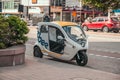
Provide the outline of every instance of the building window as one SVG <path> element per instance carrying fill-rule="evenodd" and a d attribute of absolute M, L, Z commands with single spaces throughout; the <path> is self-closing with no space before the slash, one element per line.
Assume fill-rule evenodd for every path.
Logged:
<path fill-rule="evenodd" d="M 14 9 L 18 9 L 20 2 L 20 0 L 15 0 L 14 3 Z"/>
<path fill-rule="evenodd" d="M 65 0 L 51 0 L 51 5 L 54 6 L 62 6 L 63 4 L 64 2 L 65 4 Z"/>
<path fill-rule="evenodd" d="M 3 1 L 3 9 L 18 9 L 18 5 L 20 2 L 20 0 L 11 0 L 9 1 Z"/>
<path fill-rule="evenodd" d="M 14 9 L 14 2 L 12 1 L 3 1 L 3 8 L 6 9 Z"/>

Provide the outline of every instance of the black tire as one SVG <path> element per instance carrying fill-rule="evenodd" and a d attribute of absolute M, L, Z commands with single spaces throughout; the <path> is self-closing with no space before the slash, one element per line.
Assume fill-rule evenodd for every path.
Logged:
<path fill-rule="evenodd" d="M 42 58 L 43 56 L 43 55 L 39 47 L 37 46 L 35 46 L 34 49 L 33 53 L 34 57 L 38 57 Z"/>
<path fill-rule="evenodd" d="M 85 53 L 77 53 L 76 57 L 76 61 L 79 66 L 85 66 L 87 64 L 88 60 L 87 54 Z"/>
<path fill-rule="evenodd" d="M 86 31 L 88 31 L 88 27 L 87 26 L 83 26 L 83 30 Z"/>
<path fill-rule="evenodd" d="M 118 30 L 113 30 L 114 33 L 118 33 L 120 31 Z"/>
<path fill-rule="evenodd" d="M 109 28 L 106 26 L 102 28 L 102 31 L 105 32 L 109 32 Z"/>
<path fill-rule="evenodd" d="M 97 32 L 99 30 L 94 30 L 92 31 Z"/>

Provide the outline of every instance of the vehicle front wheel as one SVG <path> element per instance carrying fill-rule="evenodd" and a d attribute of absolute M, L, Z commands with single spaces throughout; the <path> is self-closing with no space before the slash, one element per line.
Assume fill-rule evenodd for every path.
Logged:
<path fill-rule="evenodd" d="M 86 53 L 82 52 L 83 53 L 77 53 L 76 57 L 76 61 L 79 66 L 85 66 L 87 63 L 88 62 L 88 58 Z"/>
<path fill-rule="evenodd" d="M 109 28 L 105 26 L 106 27 L 103 27 L 102 31 L 105 32 L 109 32 Z"/>
<path fill-rule="evenodd" d="M 42 58 L 43 56 L 43 55 L 39 47 L 37 46 L 35 46 L 34 49 L 33 53 L 34 57 L 38 57 Z"/>

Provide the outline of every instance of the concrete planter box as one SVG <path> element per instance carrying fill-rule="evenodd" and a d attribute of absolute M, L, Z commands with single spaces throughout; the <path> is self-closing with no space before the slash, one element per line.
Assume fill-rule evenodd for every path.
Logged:
<path fill-rule="evenodd" d="M 9 48 L 4 49 L 0 49 L 0 67 L 5 66 L 13 66 L 23 64 L 25 61 L 25 52 L 26 48 L 25 45 L 16 45 L 18 46 L 13 46 Z"/>

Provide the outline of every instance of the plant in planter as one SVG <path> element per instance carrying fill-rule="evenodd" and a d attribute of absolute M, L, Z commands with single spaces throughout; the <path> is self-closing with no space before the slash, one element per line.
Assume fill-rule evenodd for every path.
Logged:
<path fill-rule="evenodd" d="M 27 26 L 27 23 L 19 18 L 20 17 L 14 16 L 10 16 L 6 18 L 7 17 L 1 16 L 0 17 L 0 48 L 5 48 L 15 45 L 20 44 L 24 44 L 27 40 L 28 39 L 27 36 L 24 35 L 26 34 L 30 31 L 29 30 Z"/>
<path fill-rule="evenodd" d="M 20 17 L 15 16 L 3 17 L 5 16 L 0 16 L 0 49 L 3 51 L 1 52 L 0 50 L 0 55 L 1 53 L 2 55 L 6 53 L 8 55 L 10 54 L 7 52 L 11 52 L 9 51 L 5 52 L 3 50 L 7 49 L 8 50 L 8 47 L 10 51 L 10 46 L 11 47 L 17 45 L 23 44 L 22 45 L 29 39 L 27 38 L 29 37 L 25 36 L 29 31 L 28 26 L 27 28 L 27 23 L 19 18 Z M 19 52 L 17 50 L 16 52 L 21 53 L 19 49 Z M 14 53 L 12 54 L 16 54 L 18 53 Z M 12 51 L 14 52 L 16 51 Z M 13 64 L 15 64 L 14 62 Z M 3 59 L 2 60 L 3 62 Z"/>
<path fill-rule="evenodd" d="M 0 16 L 0 49 L 5 48 L 6 48 L 6 44 L 5 41 L 7 37 L 7 36 L 9 33 L 8 34 L 9 28 L 9 24 L 5 18 L 4 16 Z"/>

